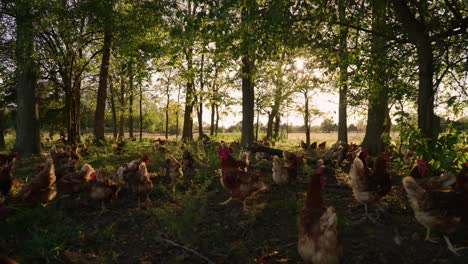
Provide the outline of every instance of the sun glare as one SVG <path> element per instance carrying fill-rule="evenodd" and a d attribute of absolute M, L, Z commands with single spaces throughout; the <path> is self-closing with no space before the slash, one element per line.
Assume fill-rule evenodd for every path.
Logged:
<path fill-rule="evenodd" d="M 304 69 L 305 63 L 305 59 L 301 57 L 297 58 L 295 60 L 295 65 L 296 69 L 301 71 L 302 70 Z"/>

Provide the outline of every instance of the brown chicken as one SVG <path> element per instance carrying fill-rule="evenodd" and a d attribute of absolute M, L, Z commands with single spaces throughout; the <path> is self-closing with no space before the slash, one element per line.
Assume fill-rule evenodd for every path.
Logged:
<path fill-rule="evenodd" d="M 129 177 L 129 186 L 133 193 L 137 194 L 138 198 L 138 207 L 140 207 L 140 202 L 141 196 L 145 196 L 146 197 L 146 201 L 151 201 L 149 197 L 149 193 L 150 193 L 153 187 L 153 184 L 150 178 L 150 174 L 148 172 L 145 161 L 144 163 L 143 161 L 139 166 L 139 168 L 138 172 L 134 174 Z"/>
<path fill-rule="evenodd" d="M 234 198 L 243 201 L 243 207 L 245 211 L 247 209 L 246 200 L 253 197 L 258 193 L 266 190 L 267 188 L 263 182 L 261 172 L 254 174 L 248 172 L 244 162 L 236 161 L 231 155 L 231 149 L 223 144 L 218 152 L 221 159 L 221 176 L 220 180 L 223 187 L 230 193 L 231 197 L 220 205 L 224 205 L 231 201 Z"/>
<path fill-rule="evenodd" d="M 170 177 L 172 181 L 175 181 L 179 179 L 183 178 L 184 174 L 182 165 L 173 155 L 169 155 L 167 159 L 165 161 L 164 167 L 166 176 Z"/>
<path fill-rule="evenodd" d="M 5 165 L 3 164 L 9 163 L 11 164 L 15 158 L 18 158 L 20 154 L 18 153 L 20 152 L 13 152 L 9 154 L 0 154 L 0 166 Z"/>
<path fill-rule="evenodd" d="M 11 161 L 6 161 L 2 166 L 1 164 L 0 173 L 0 192 L 4 199 L 6 200 L 9 195 L 10 192 L 13 185 L 13 181 L 14 181 L 12 172 L 13 170 L 14 159 Z"/>
<path fill-rule="evenodd" d="M 450 190 L 450 186 L 457 182 L 457 177 L 449 173 L 445 173 L 433 180 L 430 188 L 423 188 L 412 176 L 408 176 L 403 179 L 403 185 L 406 191 L 410 205 L 413 209 L 416 220 L 426 228 L 426 235 L 425 240 L 431 241 L 430 234 L 432 229 L 436 229 L 442 233 L 447 245 L 448 249 L 455 254 L 459 255 L 458 251 L 464 248 L 457 248 L 453 246 L 448 236 L 456 231 L 462 224 L 468 220 L 468 193 L 462 191 L 456 192 Z M 435 183 L 439 183 L 438 189 Z"/>
<path fill-rule="evenodd" d="M 272 168 L 273 176 L 272 174 L 273 180 L 276 184 L 285 184 L 292 181 L 296 180 L 298 173 L 298 166 L 300 162 L 300 158 L 298 158 L 295 154 L 291 152 L 283 151 L 283 157 L 282 159 L 276 156 L 273 157 L 273 164 Z"/>
<path fill-rule="evenodd" d="M 366 149 L 362 148 L 352 164 L 349 174 L 351 181 L 351 185 L 355 199 L 360 203 L 364 204 L 365 208 L 365 217 L 360 221 L 368 219 L 375 223 L 375 221 L 368 213 L 368 204 L 372 204 L 376 205 L 378 209 L 382 209 L 379 204 L 380 198 L 386 195 L 390 191 L 391 185 L 390 176 L 386 170 L 386 159 L 382 154 L 374 161 L 374 169 L 370 170 L 367 165 L 368 153 Z"/>
<path fill-rule="evenodd" d="M 24 204 L 32 206 L 36 205 L 40 203 L 44 204 L 52 200 L 56 196 L 57 192 L 55 186 L 56 178 L 54 170 L 54 164 L 52 159 L 48 158 L 44 166 L 43 170 L 38 173 L 30 182 L 26 183 L 23 187 L 18 193 L 15 198 Z"/>
<path fill-rule="evenodd" d="M 85 191 L 89 186 L 89 181 L 91 180 L 92 176 L 95 172 L 91 165 L 85 163 L 80 170 L 72 173 L 65 174 L 64 176 L 57 180 L 57 188 L 59 193 L 67 194 L 68 193 L 75 193 Z"/>
<path fill-rule="evenodd" d="M 183 158 L 182 162 L 183 166 L 183 174 L 186 180 L 191 181 L 195 174 L 195 167 L 194 169 L 195 161 L 195 160 L 191 153 L 186 149 L 184 149 L 183 154 Z"/>
<path fill-rule="evenodd" d="M 304 206 L 299 214 L 298 239 L 297 249 L 299 254 L 305 263 L 314 264 L 339 264 L 343 253 L 342 246 L 339 235 L 337 216 L 334 207 L 330 207 L 326 208 L 324 204 L 321 187 L 321 180 L 319 174 L 315 174 L 311 178 L 308 188 L 306 200 Z"/>
<path fill-rule="evenodd" d="M 117 187 L 112 181 L 108 173 L 103 169 L 99 169 L 97 172 L 95 177 L 92 177 L 90 184 L 90 196 L 93 200 L 101 202 L 102 211 L 106 209 L 104 203 L 112 200 L 116 198 L 117 192 Z"/>

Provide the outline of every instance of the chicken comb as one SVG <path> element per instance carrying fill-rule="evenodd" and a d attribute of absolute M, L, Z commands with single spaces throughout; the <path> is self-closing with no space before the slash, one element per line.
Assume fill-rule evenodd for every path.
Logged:
<path fill-rule="evenodd" d="M 256 174 L 258 177 L 262 177 L 263 175 L 262 171 L 260 170 L 258 170 Z"/>
<path fill-rule="evenodd" d="M 368 149 L 367 149 L 363 147 L 361 147 L 360 153 L 363 153 L 366 157 L 370 154 L 369 153 Z"/>
<path fill-rule="evenodd" d="M 467 167 L 468 169 L 468 161 L 467 161 L 464 163 L 465 167 Z"/>
<path fill-rule="evenodd" d="M 388 160 L 389 160 L 392 155 L 391 156 L 391 152 L 387 151 L 385 151 L 382 153 L 384 157 Z"/>
<path fill-rule="evenodd" d="M 298 165 L 302 164 L 303 160 L 303 156 L 301 155 L 302 156 L 297 156 L 296 159 Z"/>
<path fill-rule="evenodd" d="M 91 175 L 91 180 L 96 180 L 96 176 L 97 176 L 96 172 L 93 172 Z"/>
<path fill-rule="evenodd" d="M 422 160 L 417 160 L 417 164 L 418 166 L 427 167 L 428 166 L 427 162 L 426 162 Z"/>
<path fill-rule="evenodd" d="M 20 155 L 20 154 L 17 150 L 15 153 L 14 151 L 14 155 L 17 159 Z"/>

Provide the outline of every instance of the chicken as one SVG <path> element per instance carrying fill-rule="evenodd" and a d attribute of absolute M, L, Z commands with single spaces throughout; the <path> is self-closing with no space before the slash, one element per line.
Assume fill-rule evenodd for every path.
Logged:
<path fill-rule="evenodd" d="M 61 178 L 57 180 L 57 188 L 59 193 L 75 193 L 84 191 L 89 187 L 89 182 L 95 173 L 95 172 L 92 166 L 88 164 L 84 164 L 80 171 L 75 172 L 66 174 Z"/>
<path fill-rule="evenodd" d="M 283 159 L 276 156 L 273 157 L 273 165 L 272 169 L 273 175 L 273 181 L 277 184 L 284 184 L 296 180 L 298 172 L 298 167 L 299 163 L 298 158 L 294 153 L 283 151 Z"/>
<path fill-rule="evenodd" d="M 322 183 L 319 174 L 315 174 L 311 178 L 308 188 L 306 200 L 304 206 L 299 214 L 298 235 L 298 241 L 297 248 L 299 254 L 305 263 L 318 264 L 330 264 L 339 263 L 343 253 L 341 241 L 339 235 L 337 216 L 334 207 L 325 208 L 321 188 Z"/>
<path fill-rule="evenodd" d="M 140 207 L 140 200 L 141 196 L 146 196 L 146 201 L 150 201 L 149 197 L 149 193 L 150 193 L 153 187 L 153 183 L 150 179 L 150 175 L 148 172 L 145 161 L 140 163 L 139 167 L 139 171 L 130 177 L 129 178 L 129 184 L 130 188 L 134 193 L 138 195 L 138 207 Z"/>
<path fill-rule="evenodd" d="M 409 175 L 416 179 L 420 179 L 424 177 L 428 169 L 428 165 L 427 162 L 421 160 L 417 160 L 416 164 L 412 169 Z"/>
<path fill-rule="evenodd" d="M 169 155 L 169 156 L 165 161 L 165 165 L 164 163 L 166 174 L 166 176 L 170 177 L 173 181 L 174 181 L 183 177 L 184 175 L 182 165 L 173 155 Z"/>
<path fill-rule="evenodd" d="M 312 149 L 317 149 L 317 142 L 312 142 L 314 143 L 311 143 L 309 148 Z"/>
<path fill-rule="evenodd" d="M 183 175 L 184 175 L 186 179 L 190 181 L 194 176 L 195 171 L 194 170 L 194 166 L 195 160 L 189 150 L 185 149 L 184 148 L 183 154 L 183 158 L 182 162 L 183 166 Z"/>
<path fill-rule="evenodd" d="M 138 171 L 141 162 L 149 163 L 150 161 L 150 157 L 148 153 L 144 153 L 142 156 L 142 157 L 136 159 L 124 165 L 124 174 L 131 172 L 134 172 Z"/>
<path fill-rule="evenodd" d="M 462 169 L 459 173 L 456 180 L 456 190 L 463 193 L 468 194 L 468 161 L 462 165 Z"/>
<path fill-rule="evenodd" d="M 382 197 L 388 193 L 391 187 L 390 177 L 386 170 L 386 160 L 381 154 L 374 163 L 374 168 L 372 172 L 368 167 L 367 164 L 368 153 L 366 149 L 362 148 L 352 164 L 349 174 L 351 181 L 351 185 L 355 199 L 360 203 L 364 204 L 365 208 L 365 215 L 362 220 L 368 219 L 374 222 L 374 219 L 371 218 L 368 213 L 368 204 L 373 204 L 377 205 L 378 209 L 381 209 L 378 203 L 381 197 Z"/>
<path fill-rule="evenodd" d="M 105 210 L 105 205 L 103 204 L 107 201 L 110 201 L 116 198 L 117 194 L 117 187 L 111 179 L 108 173 L 103 169 L 99 169 L 94 177 L 92 177 L 90 187 L 90 195 L 91 199 L 102 202 L 101 203 L 102 210 Z"/>
<path fill-rule="evenodd" d="M 244 162 L 236 161 L 230 154 L 231 150 L 223 144 L 218 152 L 221 159 L 221 176 L 220 181 L 225 190 L 231 194 L 230 198 L 220 205 L 224 205 L 231 201 L 234 198 L 243 201 L 243 207 L 245 211 L 247 209 L 246 200 L 255 196 L 259 192 L 265 191 L 267 188 L 263 182 L 261 172 L 254 174 L 248 172 L 246 166 L 241 164 Z"/>
<path fill-rule="evenodd" d="M 66 145 L 65 150 L 59 149 L 57 149 L 55 145 L 53 145 L 49 152 L 51 157 L 57 167 L 68 163 L 73 159 L 78 160 L 79 158 L 77 154 L 75 153 L 70 145 Z"/>
<path fill-rule="evenodd" d="M 67 162 L 67 163 L 58 165 L 55 170 L 56 180 L 59 181 L 64 176 L 73 173 L 77 171 L 78 160 L 74 159 L 72 159 Z M 42 167 L 40 166 L 39 166 L 38 169 Z"/>
<path fill-rule="evenodd" d="M 19 157 L 19 152 L 13 152 L 9 154 L 0 154 L 0 166 L 2 166 L 7 163 L 9 163 L 11 164 L 14 159 Z"/>
<path fill-rule="evenodd" d="M 309 147 L 303 140 L 301 140 L 300 145 L 301 148 L 305 151 L 307 151 Z"/>
<path fill-rule="evenodd" d="M 7 198 L 13 185 L 13 181 L 14 181 L 12 173 L 14 161 L 14 158 L 11 162 L 7 160 L 2 166 L 1 164 L 0 173 L 0 192 L 4 199 L 8 199 Z"/>
<path fill-rule="evenodd" d="M 325 149 L 326 147 L 326 142 L 323 142 L 319 144 L 318 147 L 320 149 Z"/>
<path fill-rule="evenodd" d="M 55 186 L 56 178 L 54 170 L 54 164 L 52 159 L 48 158 L 44 166 L 43 170 L 38 173 L 31 181 L 24 185 L 22 189 L 18 193 L 15 198 L 16 199 L 28 205 L 34 206 L 40 203 L 46 203 L 52 200 L 56 196 L 57 192 Z"/>
<path fill-rule="evenodd" d="M 438 229 L 443 235 L 449 250 L 455 254 L 459 255 L 458 251 L 463 248 L 455 248 L 452 244 L 448 236 L 456 231 L 468 217 L 468 198 L 466 193 L 447 190 L 450 186 L 456 182 L 456 177 L 450 173 L 446 173 L 438 177 L 431 177 L 436 178 L 432 183 L 439 182 L 438 188 L 433 184 L 430 189 L 422 187 L 412 176 L 408 176 L 403 179 L 403 185 L 406 191 L 410 205 L 413 209 L 416 220 L 426 228 L 426 235 L 425 240 L 430 240 L 430 234 L 432 229 Z"/>

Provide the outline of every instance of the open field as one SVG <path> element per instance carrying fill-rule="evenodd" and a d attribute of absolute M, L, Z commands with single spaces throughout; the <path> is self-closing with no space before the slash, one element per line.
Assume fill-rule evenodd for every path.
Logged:
<path fill-rule="evenodd" d="M 281 186 L 274 185 L 271 179 L 271 163 L 262 163 L 257 167 L 263 171 L 269 190 L 248 203 L 250 210 L 243 212 L 241 203 L 234 201 L 224 206 L 218 204 L 230 197 L 220 185 L 219 172 L 220 164 L 216 149 L 203 148 L 195 144 L 189 147 L 197 160 L 195 176 L 192 183 L 172 182 L 160 174 L 161 165 L 165 158 L 163 153 L 153 153 L 149 140 L 141 142 L 128 142 L 121 154 L 115 153 L 110 143 L 102 146 L 90 145 L 91 154 L 82 160 L 89 163 L 95 168 L 114 167 L 138 157 L 143 151 L 150 151 L 152 156 L 148 168 L 156 185 L 150 196 L 152 204 L 138 209 L 136 198 L 124 193 L 104 211 L 84 195 L 59 197 L 46 205 L 33 208 L 14 207 L 14 213 L 7 218 L 0 219 L 0 255 L 9 255 L 23 263 L 183 263 L 191 264 L 208 263 L 200 255 L 215 263 L 302 263 L 296 251 L 297 231 L 296 227 L 297 215 L 303 204 L 307 184 L 313 168 L 306 164 L 301 167 L 297 185 Z M 468 251 L 458 258 L 447 250 L 443 239 L 437 243 L 424 242 L 425 229 L 415 220 L 401 187 L 401 179 L 407 172 L 392 168 L 393 190 L 385 199 L 390 217 L 382 217 L 379 224 L 364 223 L 359 225 L 351 224 L 363 216 L 363 207 L 356 202 L 347 183 L 348 165 L 333 169 L 338 184 L 327 186 L 325 190 L 325 202 L 336 207 L 345 252 L 343 263 L 461 263 L 468 263 Z M 22 183 L 33 175 L 37 164 L 43 161 L 43 157 L 19 157 L 14 174 Z M 463 229 L 452 238 L 456 246 L 468 246 L 468 233 Z M 182 152 L 176 144 L 170 144 L 169 151 L 179 158 Z M 401 235 L 402 244 L 397 246 L 394 241 L 396 227 Z M 289 149 L 299 149 L 295 143 L 288 145 Z M 332 137 L 327 133 L 320 140 Z M 439 233 L 434 232 L 433 236 L 441 237 Z"/>

